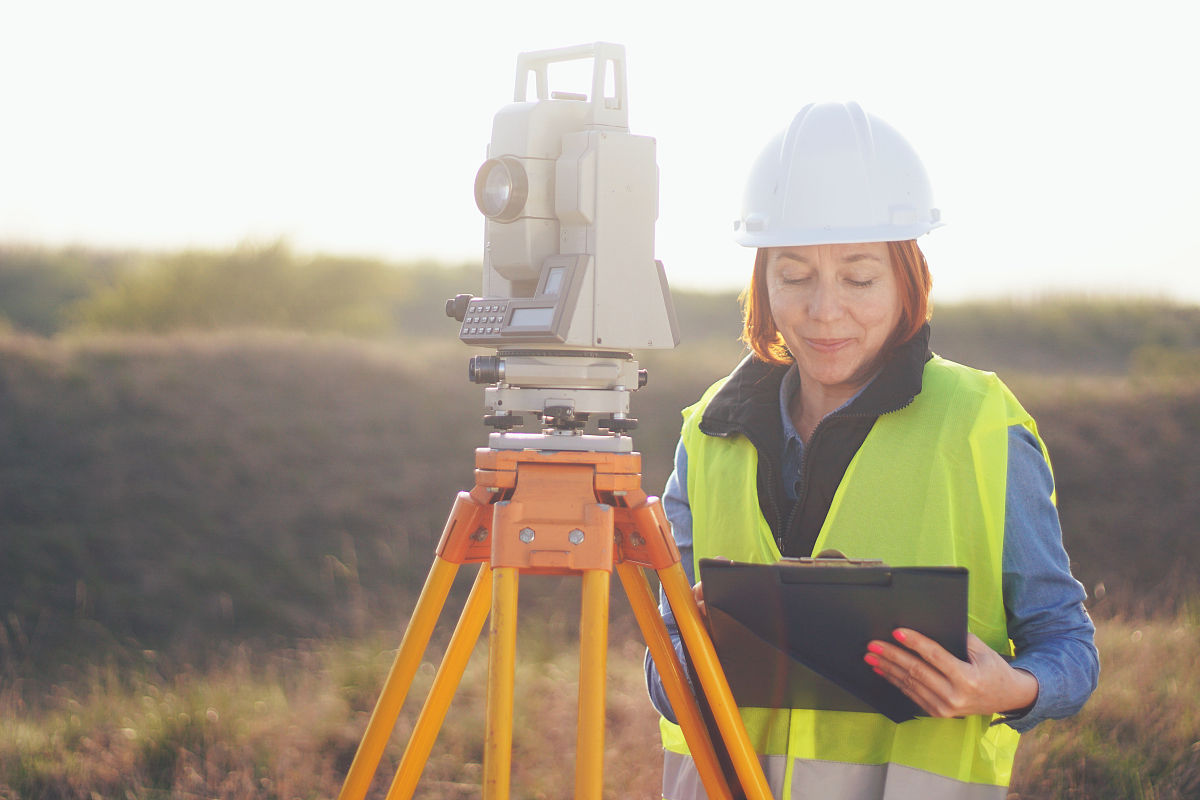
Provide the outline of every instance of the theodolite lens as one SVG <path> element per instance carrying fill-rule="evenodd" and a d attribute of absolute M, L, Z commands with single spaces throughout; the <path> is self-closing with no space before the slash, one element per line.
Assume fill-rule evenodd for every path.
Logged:
<path fill-rule="evenodd" d="M 491 169 L 488 174 L 483 189 L 482 200 L 484 207 L 484 213 L 490 216 L 495 216 L 502 212 L 510 199 L 512 187 L 511 181 L 505 171 L 498 169 Z"/>
<path fill-rule="evenodd" d="M 518 160 L 510 157 L 492 158 L 484 162 L 477 174 L 475 182 L 475 198 L 478 208 L 486 217 L 499 221 L 511 221 L 517 219 L 524 207 L 528 194 L 528 181 L 524 169 Z"/>

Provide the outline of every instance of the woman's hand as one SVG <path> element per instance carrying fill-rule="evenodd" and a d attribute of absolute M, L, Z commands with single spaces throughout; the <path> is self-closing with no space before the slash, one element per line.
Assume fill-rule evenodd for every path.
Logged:
<path fill-rule="evenodd" d="M 702 617 L 706 615 L 706 607 L 704 601 L 704 595 L 702 586 L 702 582 L 697 582 L 692 589 L 694 598 Z"/>
<path fill-rule="evenodd" d="M 931 639 L 911 629 L 899 628 L 892 633 L 899 645 L 880 641 L 871 641 L 864 659 L 876 672 L 894 685 L 933 717 L 959 717 L 976 714 L 1004 713 L 1023 709 L 1033 705 L 1038 695 L 1038 681 L 1031 673 L 1011 667 L 1002 657 L 973 634 L 968 634 L 968 661 L 961 661 Z"/>

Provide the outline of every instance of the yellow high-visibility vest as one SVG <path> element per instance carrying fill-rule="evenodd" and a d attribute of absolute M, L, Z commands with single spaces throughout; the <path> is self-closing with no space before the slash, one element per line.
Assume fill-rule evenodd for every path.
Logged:
<path fill-rule="evenodd" d="M 854 559 L 880 559 L 893 566 L 960 566 L 969 569 L 968 629 L 1001 654 L 1012 655 L 1001 592 L 1009 427 L 1020 423 L 1038 437 L 1033 420 L 997 377 L 934 356 L 924 367 L 922 390 L 908 407 L 879 417 L 846 470 L 812 552 L 834 549 Z M 1020 734 L 986 716 L 951 719 L 921 718 L 898 724 L 879 714 L 798 709 L 741 708 L 742 716 L 776 798 L 1004 798 Z M 723 557 L 737 561 L 773 563 L 782 557 L 758 502 L 756 449 L 744 436 L 712 437 L 698 430 L 703 410 L 725 381 L 720 381 L 684 413 L 683 442 L 688 455 L 687 490 L 692 514 L 694 558 Z M 705 797 L 679 728 L 664 719 L 660 723 L 665 749 L 664 798 L 678 800 Z"/>

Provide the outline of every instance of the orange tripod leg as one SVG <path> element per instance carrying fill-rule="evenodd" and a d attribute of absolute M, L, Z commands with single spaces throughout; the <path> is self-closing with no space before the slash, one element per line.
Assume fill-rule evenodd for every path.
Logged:
<path fill-rule="evenodd" d="M 754 751 L 736 706 L 727 680 L 721 668 L 711 641 L 703 625 L 691 588 L 681 564 L 677 563 L 670 567 L 657 572 L 680 629 L 683 640 L 710 705 L 719 730 L 744 791 L 751 800 L 769 800 L 772 796 L 760 763 Z"/>
<path fill-rule="evenodd" d="M 339 800 L 362 800 L 365 796 L 426 648 L 451 587 L 459 565 L 436 557 L 405 633 L 400 647 L 340 793 Z"/>
<path fill-rule="evenodd" d="M 482 564 L 471 592 L 404 753 L 392 785 L 387 795 L 387 800 L 406 800 L 413 796 L 421 774 L 482 629 L 490 608 L 492 585 L 491 570 L 487 564 Z"/>
<path fill-rule="evenodd" d="M 494 574 L 492 613 L 490 630 L 486 733 L 485 738 L 483 800 L 508 800 L 510 791 L 513 700 L 517 622 L 518 574 L 517 568 L 496 568 Z"/>
<path fill-rule="evenodd" d="M 583 591 L 581 616 L 575 790 L 575 800 L 601 800 L 603 786 L 603 771 L 607 640 L 608 626 L 610 574 L 603 570 L 587 570 L 582 575 Z"/>
<path fill-rule="evenodd" d="M 669 634 L 661 617 L 647 578 L 641 568 L 629 562 L 617 564 L 617 571 L 637 621 L 677 718 L 707 794 L 715 800 L 731 800 L 732 794 L 721 768 L 696 701 L 687 683 L 683 669 L 671 643 Z"/>
<path fill-rule="evenodd" d="M 683 641 L 715 718 L 720 736 L 728 752 L 743 791 L 750 800 L 769 800 L 771 793 L 760 763 L 747 734 L 730 689 L 702 620 L 659 500 L 642 494 L 631 499 L 621 524 L 633 527 L 622 535 L 620 571 L 630 564 L 655 569 L 675 616 Z M 647 586 L 634 593 L 627 589 L 649 647 L 661 650 L 662 658 L 651 649 L 673 707 L 679 717 L 687 743 L 703 779 L 705 772 L 718 771 L 705 726 L 699 721 L 699 713 L 692 699 L 677 702 L 671 691 L 686 692 L 682 671 Z M 701 741 L 708 746 L 701 750 L 692 741 Z M 681 688 L 676 691 L 671 688 L 676 682 Z M 706 780 L 706 790 L 713 793 Z M 688 736 L 689 727 L 696 733 Z"/>

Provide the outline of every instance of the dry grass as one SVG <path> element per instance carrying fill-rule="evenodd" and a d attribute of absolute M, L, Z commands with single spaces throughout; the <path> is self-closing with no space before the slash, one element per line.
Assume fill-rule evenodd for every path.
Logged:
<path fill-rule="evenodd" d="M 0 697 L 5 725 L 0 728 L 0 798 L 11 800 L 112 797 L 314 798 L 336 796 L 394 653 L 378 637 L 363 641 L 310 643 L 301 648 L 266 652 L 237 647 L 208 669 L 163 676 L 149 659 L 134 672 L 95 668 L 78 687 L 58 686 L 32 703 L 15 687 L 7 687 Z M 577 658 L 573 644 L 556 647 L 537 634 L 519 656 L 515 691 L 513 781 L 515 796 L 548 799 L 572 795 Z M 606 797 L 654 798 L 659 778 L 656 718 L 645 697 L 641 667 L 642 645 L 630 639 L 613 645 L 609 658 Z M 483 642 L 472 659 L 416 794 L 437 800 L 480 796 L 483 721 L 486 690 L 486 646 Z M 420 671 L 369 796 L 384 796 L 436 667 L 428 662 Z"/>
<path fill-rule="evenodd" d="M 1018 798 L 1138 798 L 1142 800 L 1179 800 L 1200 797 L 1200 673 L 1194 667 L 1200 660 L 1200 626 L 1195 618 L 1182 614 L 1176 618 L 1138 619 L 1115 618 L 1098 624 L 1097 643 L 1102 657 L 1101 684 L 1083 711 L 1076 718 L 1044 724 L 1022 739 L 1013 787 Z"/>
<path fill-rule="evenodd" d="M 149 653 L 137 669 L 94 668 L 78 685 L 60 686 L 32 701 L 11 685 L 0 693 L 0 797 L 9 800 L 44 798 L 319 798 L 337 793 L 392 658 L 394 645 L 379 634 L 364 640 L 312 642 L 286 650 L 261 651 L 233 647 L 204 671 L 185 669 L 166 677 Z M 1073 719 L 1047 723 L 1022 739 L 1011 797 L 1172 800 L 1197 797 L 1200 787 L 1200 675 L 1191 667 L 1200 661 L 1200 626 L 1182 615 L 1175 619 L 1114 619 L 1100 622 L 1098 637 L 1104 664 L 1101 686 L 1082 713 Z M 513 790 L 516 797 L 555 799 L 572 795 L 577 655 L 562 618 L 530 621 L 522 630 L 515 692 Z M 607 798 L 657 798 L 660 762 L 655 715 L 645 697 L 641 672 L 642 645 L 619 623 L 610 646 L 605 774 Z M 487 649 L 482 642 L 471 662 L 418 788 L 417 797 L 444 800 L 480 797 Z M 420 671 L 369 796 L 383 797 L 436 666 L 428 662 Z"/>

